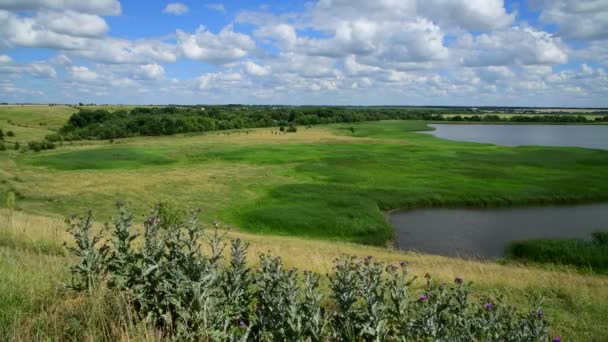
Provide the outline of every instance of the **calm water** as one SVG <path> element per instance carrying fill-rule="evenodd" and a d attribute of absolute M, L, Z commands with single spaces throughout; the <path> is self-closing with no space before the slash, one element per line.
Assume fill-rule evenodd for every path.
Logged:
<path fill-rule="evenodd" d="M 598 230 L 608 230 L 608 204 L 522 208 L 482 209 L 420 209 L 396 212 L 390 214 L 390 219 L 396 230 L 396 243 L 398 248 L 450 256 L 494 258 L 503 256 L 505 246 L 509 241 L 542 238 L 574 238 L 589 239 L 591 232 Z"/>
<path fill-rule="evenodd" d="M 508 146 L 531 145 L 558 146 L 569 146 L 600 149 L 608 149 L 608 125 L 510 125 L 478 124 L 431 124 L 435 131 L 424 132 L 444 139 L 483 143 L 489 143 Z"/>

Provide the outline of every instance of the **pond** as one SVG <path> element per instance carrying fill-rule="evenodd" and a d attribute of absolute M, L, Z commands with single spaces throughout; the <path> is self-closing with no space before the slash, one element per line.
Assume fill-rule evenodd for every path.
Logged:
<path fill-rule="evenodd" d="M 450 140 L 484 143 L 488 143 L 507 146 L 532 145 L 555 146 L 568 146 L 599 149 L 608 149 L 608 125 L 522 125 L 478 124 L 430 124 L 436 130 L 423 133 L 431 134 L 437 137 Z"/>
<path fill-rule="evenodd" d="M 590 233 L 599 230 L 608 230 L 608 203 L 599 204 L 521 208 L 473 209 L 456 209 L 442 208 L 418 209 L 393 212 L 388 216 L 396 231 L 396 246 L 400 249 L 412 250 L 439 255 L 479 258 L 498 258 L 504 256 L 504 249 L 509 241 L 545 238 L 571 238 L 590 239 Z"/>

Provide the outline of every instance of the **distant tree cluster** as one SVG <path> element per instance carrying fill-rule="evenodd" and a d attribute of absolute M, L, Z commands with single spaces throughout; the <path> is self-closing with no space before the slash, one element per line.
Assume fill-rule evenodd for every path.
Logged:
<path fill-rule="evenodd" d="M 306 126 L 337 123 L 350 123 L 391 119 L 408 120 L 494 122 L 519 122 L 588 123 L 593 121 L 579 115 L 542 115 L 501 117 L 497 115 L 472 115 L 471 109 L 459 108 L 395 107 L 334 107 L 312 106 L 290 107 L 224 105 L 207 107 L 191 106 L 140 107 L 127 110 L 109 111 L 105 109 L 82 109 L 73 114 L 58 134 L 46 138 L 51 141 L 91 139 L 112 139 L 136 136 L 155 136 L 197 132 L 264 127 L 285 127 L 282 131 L 297 132 L 297 126 Z M 595 120 L 608 122 L 608 115 Z M 452 117 L 444 114 L 458 114 Z"/>
<path fill-rule="evenodd" d="M 213 106 L 203 109 L 199 107 L 140 107 L 129 110 L 108 111 L 104 109 L 92 110 L 83 109 L 71 116 L 68 122 L 60 131 L 60 135 L 67 140 L 90 139 L 110 139 L 134 136 L 154 136 L 184 133 L 249 128 L 283 126 L 289 132 L 296 132 L 298 124 L 304 126 L 335 123 L 346 123 L 393 119 L 430 119 L 434 109 L 413 110 L 409 109 L 354 107 L 281 107 L 228 105 L 226 106 Z"/>

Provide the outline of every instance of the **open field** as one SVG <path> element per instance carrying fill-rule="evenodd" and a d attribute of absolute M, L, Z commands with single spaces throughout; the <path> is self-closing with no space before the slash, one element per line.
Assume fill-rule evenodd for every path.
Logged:
<path fill-rule="evenodd" d="M 385 210 L 421 206 L 497 206 L 608 201 L 608 151 L 574 148 L 510 147 L 446 141 L 414 131 L 428 129 L 423 121 L 385 121 L 300 128 L 297 133 L 283 134 L 276 128 L 254 129 L 158 137 L 143 137 L 104 141 L 81 141 L 63 144 L 56 149 L 39 153 L 8 151 L 0 154 L 0 203 L 4 203 L 8 192 L 16 192 L 18 210 L 9 221 L 6 211 L 0 212 L 0 336 L 11 335 L 14 324 L 31 326 L 33 321 L 58 318 L 47 317 L 50 307 L 57 312 L 69 311 L 75 301 L 67 298 L 60 284 L 68 279 L 66 266 L 71 260 L 62 251 L 61 244 L 67 237 L 61 217 L 91 209 L 104 221 L 112 213 L 114 200 L 130 201 L 139 219 L 156 202 L 166 199 L 186 207 L 202 208 L 204 221 L 218 220 L 236 227 L 232 235 L 251 241 L 250 255 L 268 251 L 281 256 L 287 265 L 327 273 L 334 258 L 344 253 L 362 256 L 369 255 L 387 262 L 409 260 L 415 274 L 421 277 L 427 272 L 447 282 L 459 276 L 474 282 L 473 286 L 483 292 L 506 296 L 509 302 L 524 306 L 529 295 L 546 296 L 545 311 L 553 326 L 552 334 L 561 335 L 569 340 L 605 340 L 608 336 L 608 279 L 560 266 L 531 267 L 509 263 L 481 262 L 395 251 L 385 248 L 359 245 L 354 242 L 385 246 L 393 237 L 392 229 L 385 219 Z M 57 129 L 70 113 L 58 113 L 52 128 Z M 23 116 L 23 124 L 34 124 L 43 117 Z"/>
<path fill-rule="evenodd" d="M 363 256 L 369 255 L 379 260 L 395 263 L 405 259 L 411 264 L 412 272 L 419 277 L 416 286 L 422 286 L 424 273 L 429 272 L 437 278 L 450 283 L 457 276 L 473 282 L 473 288 L 480 292 L 504 296 L 512 303 L 525 307 L 528 296 L 541 295 L 546 297 L 544 310 L 552 325 L 552 333 L 573 341 L 605 340 L 608 336 L 608 293 L 604 290 L 608 284 L 608 277 L 585 275 L 565 268 L 543 269 L 517 265 L 502 265 L 491 262 L 480 262 L 403 252 L 339 242 L 330 242 L 289 237 L 263 236 L 241 232 L 232 232 L 230 237 L 239 237 L 251 243 L 249 258 L 255 263 L 257 252 L 269 252 L 282 256 L 286 266 L 312 270 L 323 274 L 330 271 L 333 259 L 343 254 Z M 0 299 L 1 324 L 0 337 L 9 334 L 14 324 L 31 324 L 32 320 L 51 320 L 50 325 L 66 323 L 52 321 L 62 317 L 69 320 L 71 308 L 81 301 L 62 291 L 61 283 L 68 281 L 67 266 L 71 259 L 64 255 L 60 246 L 67 238 L 62 220 L 17 212 L 7 222 L 7 211 L 0 211 Z"/>

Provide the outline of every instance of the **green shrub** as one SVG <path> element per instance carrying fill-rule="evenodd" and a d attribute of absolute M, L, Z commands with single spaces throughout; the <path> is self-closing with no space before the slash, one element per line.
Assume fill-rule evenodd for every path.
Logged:
<path fill-rule="evenodd" d="M 11 137 L 15 137 L 15 136 L 14 132 L 9 130 L 9 131 L 6 132 L 6 136 Z"/>
<path fill-rule="evenodd" d="M 207 233 L 197 221 L 197 212 L 178 211 L 166 204 L 157 205 L 145 222 L 142 236 L 133 232 L 133 217 L 125 204 L 119 204 L 116 218 L 106 226 L 113 238 L 102 244 L 99 235 L 92 235 L 92 214 L 71 222 L 70 230 L 76 243 L 68 248 L 76 257 L 76 264 L 71 268 L 72 276 L 71 288 L 80 291 L 94 288 L 102 282 L 126 298 L 136 314 L 132 320 L 154 326 L 166 337 L 176 340 L 305 341 L 468 341 L 472 340 L 537 341 L 547 340 L 548 327 L 538 301 L 527 314 L 518 312 L 499 298 L 472 297 L 468 286 L 458 277 L 451 285 L 441 284 L 426 275 L 426 285 L 422 292 L 414 291 L 406 262 L 388 266 L 369 258 L 361 259 L 347 256 L 335 261 L 335 268 L 327 277 L 329 285 L 328 293 L 320 290 L 320 276 L 311 272 L 285 268 L 280 257 L 261 253 L 259 268 L 251 269 L 246 260 L 247 244 L 238 239 L 230 241 L 230 253 L 226 262 L 223 251 L 228 247 L 226 232 L 215 227 Z"/>
<path fill-rule="evenodd" d="M 0 142 L 0 151 L 6 151 L 7 149 L 4 143 Z"/>
<path fill-rule="evenodd" d="M 286 132 L 290 133 L 294 133 L 297 132 L 297 127 L 296 127 L 292 125 L 293 126 L 289 126 L 286 131 Z"/>

